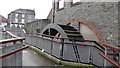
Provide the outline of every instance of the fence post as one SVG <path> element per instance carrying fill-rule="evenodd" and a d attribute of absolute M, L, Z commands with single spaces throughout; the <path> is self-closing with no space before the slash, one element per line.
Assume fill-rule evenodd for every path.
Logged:
<path fill-rule="evenodd" d="M 64 39 L 61 39 L 62 45 L 60 52 L 60 60 L 63 60 L 63 56 L 64 44 Z"/>

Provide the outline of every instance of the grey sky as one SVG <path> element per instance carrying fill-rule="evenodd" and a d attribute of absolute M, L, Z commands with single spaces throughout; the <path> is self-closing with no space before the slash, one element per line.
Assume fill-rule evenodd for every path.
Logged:
<path fill-rule="evenodd" d="M 47 17 L 48 13 L 49 13 L 51 8 L 52 8 L 52 0 L 1 0 L 0 3 L 0 15 L 2 15 L 6 17 L 7 19 L 7 14 L 14 10 L 21 8 L 26 9 L 35 9 L 36 14 L 36 18 L 43 19 Z M 77 1 L 86 2 L 116 2 L 120 1 L 120 0 L 73 0 L 73 2 L 79 2 Z M 69 1 L 71 0 L 67 0 L 65 1 Z"/>
<path fill-rule="evenodd" d="M 48 13 L 49 13 L 51 8 L 52 8 L 52 0 L 1 0 L 0 3 L 0 15 L 2 15 L 6 17 L 7 19 L 7 14 L 14 10 L 21 8 L 26 9 L 35 9 L 36 14 L 36 18 L 43 19 L 47 17 Z"/>

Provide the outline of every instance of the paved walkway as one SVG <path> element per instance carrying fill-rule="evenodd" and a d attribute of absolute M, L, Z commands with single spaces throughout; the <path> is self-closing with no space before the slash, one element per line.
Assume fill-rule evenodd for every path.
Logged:
<path fill-rule="evenodd" d="M 27 49 L 23 51 L 23 66 L 56 66 L 57 64 L 42 56 L 43 55 L 38 55 L 37 53 L 30 49 Z"/>
<path fill-rule="evenodd" d="M 23 53 L 23 66 L 56 66 L 57 64 L 48 59 L 41 55 L 39 55 L 35 52 L 32 50 L 28 48 L 29 49 L 24 50 Z M 2 40 L 2 32 L 0 30 L 0 40 Z M 2 52 L 1 51 L 2 49 L 0 47 L 0 56 Z"/>

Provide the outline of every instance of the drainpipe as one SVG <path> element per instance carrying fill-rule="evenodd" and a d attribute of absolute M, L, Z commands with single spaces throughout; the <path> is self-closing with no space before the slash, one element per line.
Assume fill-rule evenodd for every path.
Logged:
<path fill-rule="evenodd" d="M 78 31 L 80 31 L 80 23 L 82 22 L 78 22 Z"/>
<path fill-rule="evenodd" d="M 55 13 L 55 0 L 53 0 L 52 5 L 52 19 L 51 23 L 54 23 Z M 48 35 L 50 35 L 50 27 L 48 30 Z"/>
<path fill-rule="evenodd" d="M 54 23 L 55 13 L 55 0 L 53 0 L 52 10 L 52 14 L 53 18 L 52 16 L 52 22 L 50 23 Z"/>

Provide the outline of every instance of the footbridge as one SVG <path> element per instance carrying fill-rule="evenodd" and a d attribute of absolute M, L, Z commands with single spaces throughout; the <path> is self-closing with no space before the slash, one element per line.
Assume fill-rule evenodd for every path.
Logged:
<path fill-rule="evenodd" d="M 45 56 L 55 62 L 61 65 L 72 66 L 79 66 L 96 67 L 104 67 L 109 66 L 117 68 L 120 68 L 120 50 L 118 47 L 107 45 L 109 44 L 101 44 L 95 41 L 89 40 L 84 40 L 84 38 L 80 32 L 79 32 L 74 28 L 70 26 L 61 25 L 53 24 L 49 24 L 43 29 L 42 33 L 29 33 L 15 32 L 15 30 L 11 30 L 7 29 L 3 32 L 3 38 L 5 39 L 0 41 L 2 54 L 1 54 L 0 58 L 0 62 L 3 64 L 1 66 L 21 66 L 22 61 L 19 60 L 23 59 L 21 57 L 21 51 L 27 48 L 31 48 L 32 49 L 38 53 L 43 54 L 41 55 Z M 23 46 L 24 45 L 26 46 Z"/>
<path fill-rule="evenodd" d="M 2 31 L 1 35 L 3 36 L 1 36 L 2 40 L 0 40 L 0 56 L 1 54 L 0 59 L 0 67 L 7 66 L 22 66 L 22 50 L 23 50 L 25 49 L 29 47 L 27 46 L 21 46 L 23 45 L 23 41 L 26 39 L 22 37 L 19 37 L 15 35 L 8 31 Z"/>

